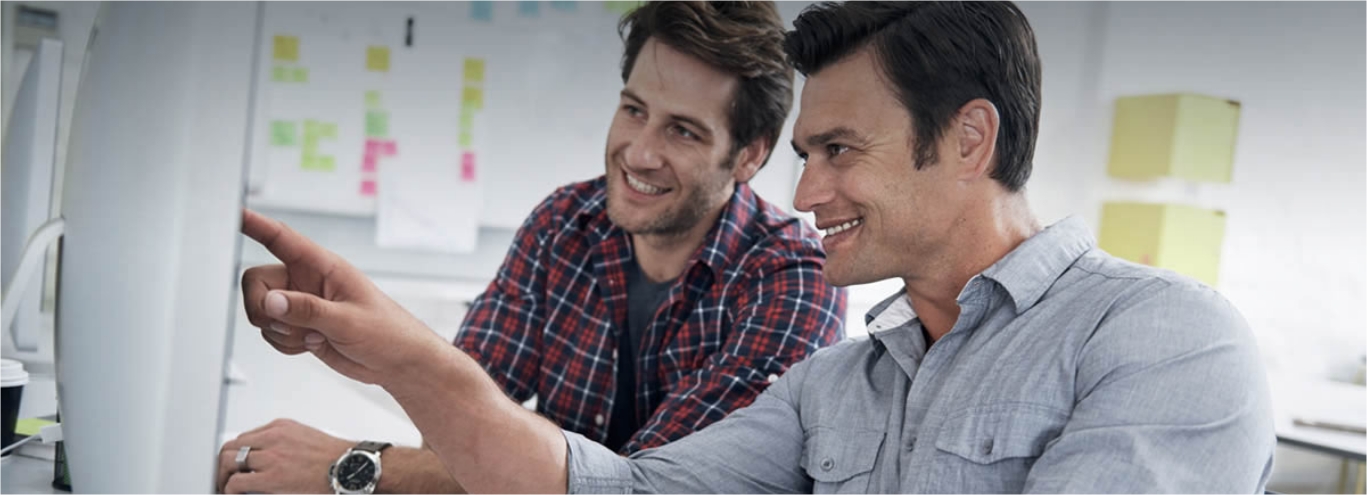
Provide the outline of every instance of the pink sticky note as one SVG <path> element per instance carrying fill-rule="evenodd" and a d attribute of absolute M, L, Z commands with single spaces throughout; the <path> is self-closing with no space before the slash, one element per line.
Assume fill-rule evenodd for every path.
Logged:
<path fill-rule="evenodd" d="M 397 152 L 397 148 L 394 140 L 383 141 L 383 152 L 385 156 L 395 156 Z"/>
<path fill-rule="evenodd" d="M 380 153 L 380 142 L 376 140 L 366 140 L 365 155 L 374 155 Z"/>
<path fill-rule="evenodd" d="M 377 183 L 373 180 L 366 180 L 361 183 L 361 187 L 360 191 L 363 196 L 376 196 Z"/>
<path fill-rule="evenodd" d="M 363 158 L 362 167 L 362 172 L 375 172 L 377 167 L 377 158 L 375 154 L 370 153 L 366 153 Z"/>
<path fill-rule="evenodd" d="M 475 171 L 476 173 L 475 162 L 475 157 L 473 153 L 468 152 L 463 153 L 461 165 L 461 180 L 468 182 L 472 182 L 476 180 Z"/>

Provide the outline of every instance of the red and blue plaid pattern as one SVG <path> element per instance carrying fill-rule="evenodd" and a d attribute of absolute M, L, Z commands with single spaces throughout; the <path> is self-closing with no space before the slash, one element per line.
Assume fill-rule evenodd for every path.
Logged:
<path fill-rule="evenodd" d="M 825 257 L 814 229 L 759 199 L 748 186 L 741 184 L 655 315 L 640 344 L 636 410 L 645 424 L 620 450 L 625 454 L 668 443 L 713 423 L 749 403 L 777 376 L 818 349 L 844 338 L 845 291 L 826 284 L 822 271 Z M 469 311 L 455 344 L 480 362 L 515 401 L 523 402 L 536 395 L 538 412 L 561 426 L 602 443 L 607 439 L 616 379 L 618 329 L 626 331 L 626 269 L 634 260 L 629 236 L 609 221 L 604 177 L 560 188 L 536 208 L 517 233 L 499 273 Z"/>

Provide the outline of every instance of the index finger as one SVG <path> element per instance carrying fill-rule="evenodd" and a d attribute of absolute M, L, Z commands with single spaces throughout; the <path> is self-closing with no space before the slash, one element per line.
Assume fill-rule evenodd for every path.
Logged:
<path fill-rule="evenodd" d="M 285 264 L 307 263 L 324 267 L 331 253 L 279 221 L 244 208 L 243 212 L 241 232 L 259 243 Z"/>

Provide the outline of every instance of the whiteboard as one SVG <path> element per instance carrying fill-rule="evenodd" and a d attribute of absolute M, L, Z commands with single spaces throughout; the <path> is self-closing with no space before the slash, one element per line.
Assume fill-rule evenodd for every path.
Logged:
<path fill-rule="evenodd" d="M 259 54 L 252 108 L 249 203 L 252 207 L 369 217 L 376 213 L 376 194 L 363 185 L 373 179 L 383 191 L 386 154 L 377 160 L 380 173 L 365 164 L 373 123 L 367 121 L 371 107 L 382 106 L 389 116 L 386 139 L 397 144 L 396 154 L 436 162 L 459 163 L 463 150 L 477 149 L 479 165 L 474 178 L 482 191 L 476 208 L 449 214 L 475 214 L 480 225 L 517 228 L 534 206 L 558 186 L 602 174 L 606 136 L 622 84 L 619 67 L 622 44 L 615 27 L 624 7 L 635 2 L 412 2 L 266 2 L 257 49 Z M 484 61 L 480 100 L 467 146 L 462 146 L 462 102 L 468 99 L 464 71 L 468 58 Z M 282 121 L 296 121 L 295 146 L 284 145 L 278 133 Z M 387 71 L 373 70 L 375 47 L 387 48 Z M 306 158 L 301 140 L 311 135 L 313 161 Z M 405 141 L 425 143 L 405 154 Z"/>

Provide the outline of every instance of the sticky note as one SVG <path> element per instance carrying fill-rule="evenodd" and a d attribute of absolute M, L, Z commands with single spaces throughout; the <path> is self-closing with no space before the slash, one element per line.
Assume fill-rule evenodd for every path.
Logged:
<path fill-rule="evenodd" d="M 483 109 L 483 97 L 481 88 L 466 86 L 468 87 L 463 88 L 462 107 L 465 107 L 475 109 Z"/>
<path fill-rule="evenodd" d="M 304 123 L 304 128 L 303 132 L 306 139 L 310 137 L 318 137 L 321 133 L 322 127 L 323 127 L 321 123 L 312 119 L 306 119 Z"/>
<path fill-rule="evenodd" d="M 39 435 L 43 426 L 55 424 L 53 421 L 36 418 L 25 418 L 17 420 L 14 432 L 19 435 L 30 436 Z"/>
<path fill-rule="evenodd" d="M 573 1 L 554 0 L 550 2 L 552 7 L 557 10 L 568 12 L 572 12 L 576 10 L 577 6 L 577 2 Z"/>
<path fill-rule="evenodd" d="M 518 9 L 519 15 L 523 17 L 539 17 L 540 11 L 539 1 L 520 1 Z"/>
<path fill-rule="evenodd" d="M 305 149 L 301 158 L 301 168 L 308 170 L 316 169 L 317 165 L 317 156 L 313 149 Z"/>
<path fill-rule="evenodd" d="M 291 78 L 291 72 L 289 67 L 281 66 L 274 66 L 272 72 L 272 81 L 277 82 L 290 82 Z"/>
<path fill-rule="evenodd" d="M 373 90 L 365 91 L 365 104 L 368 109 L 378 109 L 381 105 L 381 96 L 379 91 Z"/>
<path fill-rule="evenodd" d="M 462 130 L 459 134 L 459 145 L 464 148 L 470 148 L 472 145 L 472 133 L 467 130 Z"/>
<path fill-rule="evenodd" d="M 298 61 L 299 41 L 297 37 L 286 35 L 275 35 L 273 42 L 273 60 L 296 62 Z"/>
<path fill-rule="evenodd" d="M 377 168 L 377 156 L 374 154 L 368 153 L 363 156 L 361 168 L 362 172 L 375 172 Z"/>
<path fill-rule="evenodd" d="M 366 54 L 366 70 L 376 72 L 388 72 L 390 67 L 390 61 L 389 57 L 390 53 L 389 48 L 384 46 L 368 46 Z"/>
<path fill-rule="evenodd" d="M 292 70 L 292 82 L 303 83 L 308 81 L 308 71 L 306 68 L 298 67 L 294 67 Z"/>
<path fill-rule="evenodd" d="M 467 182 L 473 182 L 476 180 L 475 169 L 475 158 L 474 153 L 466 152 L 462 154 L 461 169 L 461 180 Z"/>
<path fill-rule="evenodd" d="M 317 169 L 325 171 L 335 171 L 335 158 L 330 155 L 326 155 L 317 157 L 315 163 Z"/>
<path fill-rule="evenodd" d="M 471 6 L 470 17 L 475 20 L 488 22 L 493 20 L 493 3 L 489 1 L 472 1 Z"/>
<path fill-rule="evenodd" d="M 397 153 L 397 147 L 395 141 L 390 140 L 382 142 L 382 151 L 385 156 L 395 156 Z"/>
<path fill-rule="evenodd" d="M 463 133 L 467 133 L 473 131 L 474 110 L 467 107 L 466 108 L 462 108 L 459 123 L 459 128 Z"/>
<path fill-rule="evenodd" d="M 606 10 L 620 14 L 625 14 L 631 12 L 642 3 L 638 1 L 606 1 L 604 4 Z"/>
<path fill-rule="evenodd" d="M 367 139 L 365 147 L 365 155 L 378 155 L 380 151 L 380 141 L 372 139 Z"/>
<path fill-rule="evenodd" d="M 464 61 L 464 81 L 467 83 L 480 83 L 484 82 L 485 64 L 484 59 L 480 58 L 466 58 Z"/>
<path fill-rule="evenodd" d="M 366 180 L 361 183 L 360 191 L 361 195 L 366 196 L 375 196 L 377 192 L 377 186 L 376 181 L 372 180 Z"/>
<path fill-rule="evenodd" d="M 295 123 L 291 121 L 275 120 L 270 122 L 271 138 L 271 145 L 278 146 L 293 146 L 297 143 Z"/>
<path fill-rule="evenodd" d="M 324 139 L 337 139 L 337 125 L 334 123 L 323 123 L 320 125 L 319 136 Z"/>
<path fill-rule="evenodd" d="M 387 137 L 388 133 L 388 113 L 381 111 L 368 111 L 366 114 L 366 137 L 381 138 Z"/>

